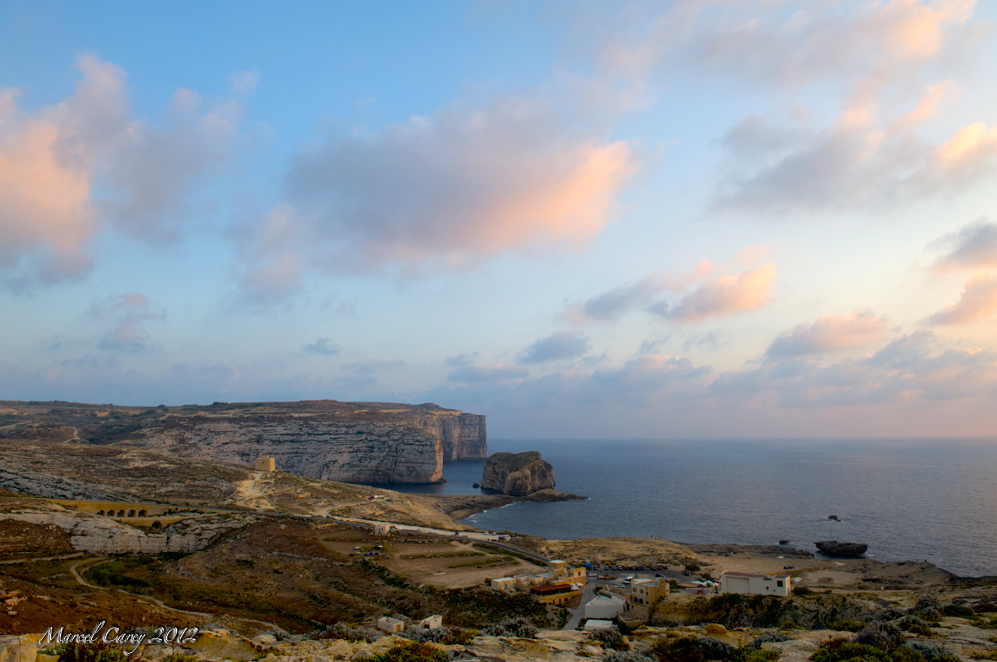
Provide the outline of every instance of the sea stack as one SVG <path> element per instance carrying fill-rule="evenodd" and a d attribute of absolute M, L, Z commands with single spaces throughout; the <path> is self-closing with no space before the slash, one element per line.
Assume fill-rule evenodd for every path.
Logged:
<path fill-rule="evenodd" d="M 555 487 L 555 478 L 553 468 L 549 463 L 543 460 L 540 453 L 535 450 L 516 454 L 501 452 L 490 455 L 485 461 L 481 486 L 484 489 L 494 490 L 512 496 L 525 496 L 537 491 Z"/>

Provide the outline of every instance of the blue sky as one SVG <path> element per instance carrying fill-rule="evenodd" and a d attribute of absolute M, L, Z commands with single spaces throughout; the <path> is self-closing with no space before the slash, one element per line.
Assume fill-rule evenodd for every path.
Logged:
<path fill-rule="evenodd" d="M 669 3 L 294 3 L 113 3 L 5 2 L 0 14 L 0 398 L 142 404 L 311 399 L 426 401 L 488 415 L 491 434 L 506 437 L 687 437 L 997 435 L 997 103 L 994 5 L 966 0 L 863 2 L 737 2 L 688 0 Z"/>

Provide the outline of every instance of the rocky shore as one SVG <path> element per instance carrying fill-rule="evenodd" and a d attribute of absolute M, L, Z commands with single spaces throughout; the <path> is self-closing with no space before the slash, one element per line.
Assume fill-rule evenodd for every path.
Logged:
<path fill-rule="evenodd" d="M 588 497 L 562 492 L 554 489 L 542 489 L 524 496 L 500 495 L 444 495 L 435 497 L 438 509 L 456 520 L 462 520 L 476 513 L 517 502 L 547 502 L 583 499 Z"/>

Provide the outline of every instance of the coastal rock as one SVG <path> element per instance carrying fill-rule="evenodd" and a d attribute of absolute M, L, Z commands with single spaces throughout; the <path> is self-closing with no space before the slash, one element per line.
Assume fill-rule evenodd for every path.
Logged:
<path fill-rule="evenodd" d="M 496 453 L 488 457 L 484 465 L 483 475 L 481 483 L 482 488 L 498 491 L 504 494 L 515 496 L 525 496 L 537 491 L 555 487 L 555 478 L 553 468 L 549 463 L 543 460 L 540 453 L 535 451 L 530 451 L 517 454 L 507 453 Z"/>
<path fill-rule="evenodd" d="M 814 543 L 819 551 L 827 556 L 837 558 L 860 558 L 867 550 L 868 544 L 846 542 L 842 543 L 835 541 L 819 541 Z"/>

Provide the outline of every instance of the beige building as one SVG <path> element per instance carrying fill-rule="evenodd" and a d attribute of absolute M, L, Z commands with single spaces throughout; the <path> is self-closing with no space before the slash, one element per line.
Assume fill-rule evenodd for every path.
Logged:
<path fill-rule="evenodd" d="M 503 578 L 492 579 L 490 584 L 492 588 L 508 592 L 513 590 L 516 588 L 517 582 L 516 578 L 512 577 L 501 577 Z"/>
<path fill-rule="evenodd" d="M 433 615 L 421 620 L 417 626 L 421 629 L 436 629 L 442 627 L 442 621 L 443 617 L 440 615 Z"/>
<path fill-rule="evenodd" d="M 377 622 L 377 628 L 389 634 L 400 632 L 404 629 L 404 622 L 401 620 L 389 617 L 380 617 Z"/>
<path fill-rule="evenodd" d="M 266 471 L 271 472 L 275 471 L 275 459 L 267 456 L 261 456 L 255 461 L 254 469 L 258 471 Z"/>
<path fill-rule="evenodd" d="M 624 617 L 628 620 L 645 620 L 649 619 L 657 603 L 670 592 L 670 586 L 667 580 L 663 578 L 656 578 L 652 579 L 635 579 L 631 582 L 629 592 L 626 597 L 626 603 L 624 607 Z"/>

